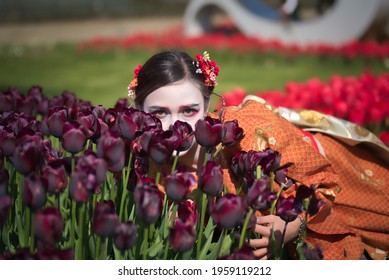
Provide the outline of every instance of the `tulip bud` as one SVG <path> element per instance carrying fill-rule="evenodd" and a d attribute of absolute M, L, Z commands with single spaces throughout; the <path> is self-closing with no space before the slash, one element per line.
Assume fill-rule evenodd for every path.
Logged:
<path fill-rule="evenodd" d="M 22 192 L 22 198 L 23 202 L 26 206 L 31 208 L 35 210 L 42 207 L 45 203 L 46 199 L 46 191 L 42 182 L 41 178 L 37 177 L 37 176 L 33 174 L 31 175 L 25 178 L 25 179 Z"/>
<path fill-rule="evenodd" d="M 188 150 L 191 146 L 193 142 L 194 136 L 194 132 L 192 128 L 188 123 L 177 120 L 170 128 L 173 132 L 179 139 L 179 146 L 175 149 L 179 152 Z"/>
<path fill-rule="evenodd" d="M 129 221 L 125 223 L 122 223 L 116 227 L 116 230 L 114 239 L 114 243 L 117 248 L 122 251 L 128 250 L 129 249 L 135 245 L 137 238 L 137 229 L 138 231 L 137 225 L 130 221 Z"/>
<path fill-rule="evenodd" d="M 165 188 L 167 196 L 172 200 L 176 202 L 185 199 L 190 190 L 194 188 L 196 181 L 192 173 L 186 172 L 176 172 L 166 177 L 165 182 Z"/>
<path fill-rule="evenodd" d="M 254 255 L 253 251 L 251 247 L 245 245 L 245 246 L 242 247 L 238 249 L 231 254 L 227 256 L 224 256 L 218 259 L 222 260 L 254 260 L 256 259 Z"/>
<path fill-rule="evenodd" d="M 198 180 L 198 184 L 201 190 L 205 193 L 211 196 L 215 196 L 221 193 L 223 189 L 223 172 L 220 166 L 218 165 L 213 161 L 208 161 L 205 167 L 200 168 L 200 175 Z"/>
<path fill-rule="evenodd" d="M 42 173 L 41 175 L 47 182 L 47 191 L 52 194 L 59 193 L 63 192 L 66 189 L 67 185 L 67 176 L 65 168 L 63 164 L 63 161 L 59 160 L 57 161 L 52 163 L 44 166 L 42 169 Z"/>
<path fill-rule="evenodd" d="M 226 121 L 223 125 L 221 137 L 222 144 L 227 147 L 232 147 L 238 144 L 244 137 L 244 133 L 242 128 L 238 126 L 238 122 L 237 120 L 234 120 L 230 121 Z"/>
<path fill-rule="evenodd" d="M 190 223 L 185 223 L 180 220 L 176 220 L 172 229 L 170 229 L 169 240 L 172 248 L 176 250 L 178 252 L 183 253 L 191 249 L 193 246 L 196 240 L 196 233 L 194 229 L 194 225 Z"/>
<path fill-rule="evenodd" d="M 79 123 L 75 122 L 66 122 L 64 125 L 62 139 L 62 145 L 65 150 L 73 154 L 75 154 L 83 150 L 85 146 L 87 138 L 83 128 Z"/>
<path fill-rule="evenodd" d="M 102 202 L 97 204 L 95 209 L 92 227 L 94 232 L 98 235 L 102 237 L 110 237 L 115 235 L 116 229 L 120 224 L 118 215 L 116 214 L 114 204 L 112 200 Z"/>
<path fill-rule="evenodd" d="M 65 124 L 68 120 L 69 119 L 68 115 L 68 111 L 67 108 L 63 107 L 57 107 L 49 109 L 47 121 L 48 128 L 50 133 L 54 136 L 58 138 L 61 138 L 63 134 L 63 129 Z"/>
<path fill-rule="evenodd" d="M 56 208 L 48 207 L 43 210 L 38 212 L 35 217 L 33 227 L 34 225 L 34 232 L 35 236 L 38 241 L 42 242 L 43 247 L 52 247 L 60 240 L 64 226 L 64 223 L 61 216 L 60 211 Z"/>
<path fill-rule="evenodd" d="M 196 202 L 191 200 L 187 200 L 185 201 L 180 201 L 178 204 L 177 210 L 179 219 L 186 223 L 190 223 L 194 225 L 197 223 L 198 214 L 196 208 Z"/>
<path fill-rule="evenodd" d="M 295 200 L 294 197 L 290 197 L 286 198 L 282 197 L 279 197 L 277 202 L 276 209 L 276 215 L 286 222 L 291 222 L 296 219 L 299 214 L 302 213 L 303 209 L 303 204 L 300 202 Z"/>
<path fill-rule="evenodd" d="M 125 145 L 122 139 L 115 133 L 108 130 L 108 131 L 101 136 L 97 143 L 97 147 L 96 154 L 101 158 L 105 159 L 109 168 L 114 166 L 120 162 L 124 156 L 124 151 Z M 124 158 L 123 160 L 123 166 L 124 164 Z"/>
<path fill-rule="evenodd" d="M 220 121 L 220 120 L 212 118 L 208 116 L 203 119 L 198 120 L 195 125 L 195 138 L 196 140 L 201 146 L 206 147 L 214 147 L 218 145 L 221 141 L 222 131 L 222 125 Z"/>
<path fill-rule="evenodd" d="M 160 217 L 162 212 L 162 208 L 163 204 L 161 194 L 158 189 L 158 188 L 155 184 L 150 182 L 148 183 L 144 183 L 140 182 L 136 187 L 134 193 L 135 207 L 136 205 L 135 211 L 138 218 L 147 224 L 155 223 Z"/>
<path fill-rule="evenodd" d="M 211 199 L 209 203 L 210 212 L 216 224 L 224 228 L 229 229 L 240 224 L 242 218 L 244 214 L 244 206 L 241 197 L 233 194 L 229 193 L 223 196 L 222 196 L 217 199 L 216 203 Z"/>
<path fill-rule="evenodd" d="M 28 174 L 33 171 L 41 165 L 42 159 L 42 152 L 43 148 L 41 135 L 38 132 L 34 135 L 24 135 L 19 138 L 16 142 L 16 146 L 11 157 L 11 160 L 16 170 L 24 175 Z"/>
<path fill-rule="evenodd" d="M 253 184 L 248 190 L 246 198 L 249 206 L 256 210 L 264 211 L 269 209 L 271 205 L 276 198 L 277 196 L 270 190 L 270 186 L 269 182 L 265 179 L 258 179 L 260 180 L 255 180 Z"/>

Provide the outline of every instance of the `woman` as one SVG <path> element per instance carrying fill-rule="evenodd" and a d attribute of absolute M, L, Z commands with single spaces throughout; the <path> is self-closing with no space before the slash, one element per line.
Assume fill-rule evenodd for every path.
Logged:
<path fill-rule="evenodd" d="M 389 182 L 388 149 L 367 131 L 352 124 L 311 111 L 292 111 L 282 108 L 278 110 L 273 108 L 261 99 L 248 98 L 238 107 L 228 107 L 214 115 L 209 113 L 210 97 L 216 84 L 216 80 L 219 70 L 214 61 L 210 60 L 208 54 L 197 55 L 195 60 L 185 53 L 177 51 L 155 54 L 142 66 L 135 69 L 135 78 L 129 86 L 129 94 L 137 108 L 159 117 L 165 130 L 177 120 L 185 121 L 194 128 L 197 121 L 208 115 L 221 118 L 225 121 L 237 119 L 246 134 L 238 148 L 223 148 L 222 153 L 223 160 L 227 161 L 239 150 L 261 150 L 267 147 L 282 153 L 282 165 L 288 166 L 288 176 L 298 184 L 315 185 L 317 196 L 325 201 L 325 206 L 309 220 L 307 227 L 307 242 L 322 247 L 325 259 L 360 259 L 367 252 L 369 257 L 376 259 L 385 258 L 389 248 L 389 203 L 387 182 Z M 266 215 L 257 218 L 255 230 L 263 238 L 249 240 L 255 256 L 261 260 L 269 257 L 270 238 L 271 230 L 282 231 L 285 224 L 278 216 Z M 195 171 L 204 156 L 204 149 L 194 142 L 188 151 L 180 154 L 180 162 Z M 287 225 L 285 241 L 290 241 L 296 237 L 303 226 L 301 219 L 297 219 Z M 224 183 L 233 193 L 235 190 L 234 179 L 225 165 Z M 375 151 L 379 151 L 384 159 L 379 159 L 361 145 L 351 146 L 365 140 Z M 299 128 L 298 126 L 310 129 L 321 131 L 310 133 Z M 344 144 L 346 139 L 351 145 Z M 355 134 L 350 134 L 351 129 Z"/>

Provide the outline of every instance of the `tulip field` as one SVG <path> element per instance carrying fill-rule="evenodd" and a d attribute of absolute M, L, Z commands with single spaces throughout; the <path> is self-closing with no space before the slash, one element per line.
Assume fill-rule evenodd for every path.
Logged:
<path fill-rule="evenodd" d="M 227 105 L 238 105 L 248 93 L 260 96 L 275 106 L 313 109 L 355 122 L 370 129 L 385 142 L 389 144 L 389 44 L 354 42 L 341 47 L 321 46 L 300 47 L 283 45 L 276 42 L 263 42 L 237 36 L 226 40 L 218 35 L 188 41 L 171 36 L 164 39 L 142 35 L 125 38 L 96 38 L 78 45 L 34 46 L 0 46 L 0 189 L 0 259 L 254 259 L 253 254 L 247 243 L 248 238 L 258 238 L 252 229 L 256 210 L 277 214 L 287 224 L 300 216 L 306 219 L 318 212 L 323 202 L 315 196 L 315 186 L 300 186 L 295 197 L 284 198 L 283 193 L 293 184 L 285 168 L 279 167 L 282 154 L 270 149 L 259 151 L 243 151 L 234 155 L 228 164 L 239 185 L 238 193 L 229 193 L 223 185 L 223 171 L 218 161 L 221 149 L 236 146 L 245 134 L 236 121 L 221 122 L 210 117 L 200 120 L 194 128 L 179 120 L 165 132 L 157 117 L 129 107 L 126 90 L 134 68 L 160 49 L 181 48 L 193 55 L 207 50 L 221 68 L 216 92 L 224 96 Z M 188 150 L 193 140 L 207 150 L 204 162 L 195 173 L 176 163 L 179 153 Z M 306 243 L 304 228 L 301 237 L 296 243 L 296 252 L 300 259 L 322 259 L 322 252 Z M 275 259 L 289 258 L 284 247 L 284 231 L 272 238 L 271 256 Z M 220 99 L 213 97 L 213 108 L 220 106 Z"/>

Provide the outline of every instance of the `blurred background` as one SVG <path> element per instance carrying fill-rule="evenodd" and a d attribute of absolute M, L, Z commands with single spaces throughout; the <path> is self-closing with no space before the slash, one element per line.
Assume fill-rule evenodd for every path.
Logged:
<path fill-rule="evenodd" d="M 127 97 L 127 85 L 133 77 L 133 69 L 144 62 L 151 55 L 163 49 L 183 49 L 192 55 L 208 51 L 221 68 L 216 93 L 239 96 L 243 94 L 286 94 L 292 82 L 305 86 L 314 82 L 324 88 L 332 83 L 335 77 L 351 77 L 357 80 L 366 73 L 378 77 L 388 72 L 389 62 L 388 54 L 389 50 L 387 37 L 388 23 L 387 17 L 375 17 L 365 29 L 362 35 L 349 43 L 337 46 L 320 43 L 302 46 L 282 43 L 282 37 L 266 41 L 243 34 L 233 16 L 218 6 L 211 7 L 211 12 L 201 16 L 213 17 L 207 21 L 211 24 L 204 34 L 189 38 L 185 33 L 185 17 L 191 0 L 0 0 L 0 91 L 5 91 L 10 87 L 15 87 L 25 94 L 32 85 L 40 85 L 47 96 L 56 96 L 67 90 L 75 93 L 79 98 L 90 101 L 94 104 L 112 107 L 118 99 Z M 271 0 L 235 0 L 240 5 L 244 5 L 248 12 L 253 12 L 248 4 L 264 4 L 280 15 L 274 19 L 281 25 L 287 26 L 296 22 L 307 22 L 319 19 L 327 12 L 336 7 L 338 1 L 297 1 L 298 5 L 286 14 L 281 14 L 280 10 L 285 1 Z M 216 98 L 212 106 L 217 107 Z"/>

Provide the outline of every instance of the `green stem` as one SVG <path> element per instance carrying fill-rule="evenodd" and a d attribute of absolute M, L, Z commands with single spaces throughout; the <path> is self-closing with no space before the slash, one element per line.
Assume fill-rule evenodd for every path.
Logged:
<path fill-rule="evenodd" d="M 246 217 L 242 230 L 239 242 L 239 248 L 241 248 L 243 246 L 245 238 L 248 225 L 249 222 L 252 215 L 253 215 L 254 211 L 251 207 Z"/>
<path fill-rule="evenodd" d="M 82 203 L 78 218 L 79 218 L 78 226 L 78 230 L 79 236 L 78 235 L 79 240 L 80 240 L 78 244 L 79 246 L 78 250 L 75 250 L 79 252 L 78 253 L 77 259 L 79 260 L 83 260 L 84 258 L 84 230 L 85 224 L 84 226 L 85 211 L 85 207 L 86 203 Z"/>
<path fill-rule="evenodd" d="M 223 145 L 219 145 L 216 150 L 213 154 L 213 158 L 215 158 L 219 152 L 220 152 L 223 147 Z"/>
<path fill-rule="evenodd" d="M 142 251 L 143 260 L 147 260 L 148 252 L 147 253 L 148 249 L 148 240 L 149 230 L 149 226 L 146 225 L 144 228 L 143 240 Z"/>
<path fill-rule="evenodd" d="M 174 161 L 172 166 L 171 173 L 173 173 L 176 168 L 178 160 L 179 154 L 178 150 L 175 157 L 174 156 Z"/>
<path fill-rule="evenodd" d="M 74 248 L 75 242 L 75 237 L 76 217 L 76 202 L 73 200 L 71 200 L 71 224 L 70 235 L 71 233 L 70 240 L 70 247 L 73 248 Z"/>
<path fill-rule="evenodd" d="M 206 210 L 207 196 L 204 192 L 202 195 L 201 206 L 200 220 L 198 226 L 198 231 L 199 235 L 198 238 L 197 249 L 196 253 L 197 259 L 200 255 L 202 245 L 203 231 L 205 216 Z"/>
<path fill-rule="evenodd" d="M 275 207 L 282 191 L 284 189 L 284 185 L 282 184 L 278 192 L 277 193 L 277 197 L 273 202 L 271 206 L 269 214 L 270 213 L 272 215 L 274 215 Z"/>
<path fill-rule="evenodd" d="M 279 257 L 280 259 L 282 258 L 285 244 L 285 236 L 288 223 L 289 222 L 286 222 L 284 227 L 281 241 L 281 248 L 279 253 Z"/>
<path fill-rule="evenodd" d="M 102 237 L 96 235 L 97 240 L 96 244 L 95 255 L 95 259 L 99 260 L 100 258 L 100 253 L 101 241 Z"/>
<path fill-rule="evenodd" d="M 220 253 L 223 243 L 226 233 L 226 229 L 223 228 L 222 231 L 220 238 L 218 243 L 216 256 L 219 257 Z"/>
<path fill-rule="evenodd" d="M 25 246 L 29 245 L 29 239 L 31 231 L 32 226 L 31 225 L 31 209 L 28 207 L 26 207 L 25 216 L 25 226 L 26 224 L 25 232 Z"/>

